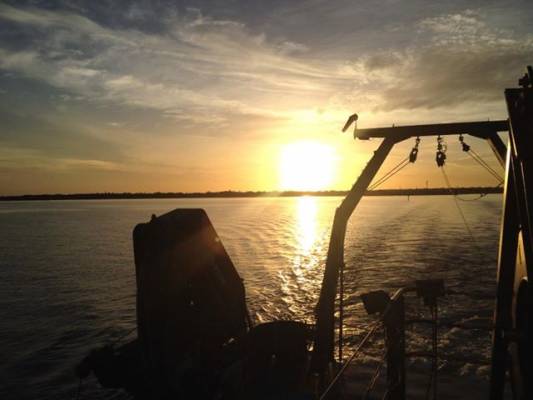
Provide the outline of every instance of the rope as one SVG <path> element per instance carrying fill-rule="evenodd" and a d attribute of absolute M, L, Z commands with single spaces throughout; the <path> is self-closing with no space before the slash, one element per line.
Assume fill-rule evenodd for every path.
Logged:
<path fill-rule="evenodd" d="M 457 200 L 457 196 L 453 190 L 447 175 L 444 169 L 444 167 L 440 167 L 440 171 L 441 169 L 446 184 L 450 192 L 453 196 L 454 201 L 457 209 L 462 219 L 467 231 L 473 242 L 479 253 L 480 249 L 468 223 L 464 214 Z"/>
<path fill-rule="evenodd" d="M 484 168 L 497 180 L 501 182 L 503 181 L 503 177 L 500 176 L 497 171 L 496 171 L 477 154 L 474 150 L 470 149 L 467 153 L 468 155 Z"/>
<path fill-rule="evenodd" d="M 408 156 L 402 160 L 395 166 L 375 182 L 367 188 L 369 190 L 373 190 L 388 180 L 402 170 L 406 166 L 410 163 L 415 163 L 418 155 L 419 149 L 420 138 L 418 136 L 415 141 L 415 144 Z"/>
<path fill-rule="evenodd" d="M 334 378 L 320 397 L 319 400 L 325 400 L 329 394 L 331 389 L 334 387 L 350 363 L 354 360 L 368 340 L 374 333 L 378 328 L 380 326 L 380 322 L 378 320 L 367 333 L 357 347 L 354 352 L 349 358 L 343 365 L 337 374 Z"/>
<path fill-rule="evenodd" d="M 455 195 L 457 199 L 465 202 L 476 201 L 486 196 L 487 196 L 488 193 L 481 193 L 479 196 L 474 198 L 470 199 L 463 198 L 456 194 Z M 499 188 L 501 185 L 502 187 L 503 182 L 501 182 L 494 188 Z"/>
<path fill-rule="evenodd" d="M 470 149 L 470 153 L 478 159 L 484 166 L 494 174 L 498 176 L 500 180 L 503 180 L 503 177 L 500 176 L 498 172 L 489 165 L 479 154 L 472 149 Z"/>
<path fill-rule="evenodd" d="M 468 154 L 475 161 L 484 168 L 496 179 L 501 183 L 498 186 L 502 184 L 504 180 L 497 171 L 496 171 L 477 153 L 464 141 L 463 135 L 459 135 L 459 141 L 462 146 L 462 150 Z"/>
<path fill-rule="evenodd" d="M 376 383 L 381 373 L 381 370 L 384 364 L 383 362 L 384 361 L 380 362 L 375 370 L 374 374 L 371 379 L 361 400 L 365 400 L 369 397 L 368 396 L 375 386 Z"/>
<path fill-rule="evenodd" d="M 381 357 L 372 377 L 369 382 L 365 391 L 365 392 L 362 397 L 361 400 L 366 400 L 374 388 L 376 384 L 379 377 L 380 377 L 382 369 L 385 364 L 386 360 L 387 353 L 385 350 L 385 352 Z"/>
<path fill-rule="evenodd" d="M 504 182 L 503 178 L 493 169 L 473 150 L 471 150 L 470 146 L 466 145 L 468 149 L 466 152 L 473 159 L 484 168 L 495 178 L 499 181 L 499 182 L 496 188 L 500 187 Z M 481 193 L 478 197 L 471 199 L 466 199 L 461 197 L 454 192 L 443 169 L 443 174 L 445 175 L 445 179 L 448 185 L 449 190 L 450 190 L 456 199 L 467 202 L 470 201 L 476 201 L 486 196 L 488 193 Z"/>
<path fill-rule="evenodd" d="M 411 162 L 409 162 L 409 157 L 407 157 L 401 161 L 394 167 L 385 174 L 385 175 L 380 178 L 373 184 L 367 189 L 369 190 L 373 190 L 385 182 L 400 171 Z"/>
<path fill-rule="evenodd" d="M 482 193 L 477 197 L 470 199 L 468 199 L 462 198 L 457 195 L 454 195 L 458 198 L 456 199 L 467 202 L 470 201 L 476 201 L 486 196 L 488 194 L 486 193 Z"/>

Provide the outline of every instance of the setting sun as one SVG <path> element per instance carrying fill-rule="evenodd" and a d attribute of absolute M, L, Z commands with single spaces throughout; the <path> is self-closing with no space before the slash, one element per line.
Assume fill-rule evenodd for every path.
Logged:
<path fill-rule="evenodd" d="M 279 170 L 280 178 L 280 185 L 282 190 L 323 190 L 328 189 L 332 182 L 335 174 L 335 166 L 337 157 L 333 148 L 322 143 L 305 141 L 288 144 L 282 147 L 280 154 Z"/>

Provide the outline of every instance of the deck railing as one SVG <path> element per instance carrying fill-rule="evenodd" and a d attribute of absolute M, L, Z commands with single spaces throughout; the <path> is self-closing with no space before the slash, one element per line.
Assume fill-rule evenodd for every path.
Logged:
<path fill-rule="evenodd" d="M 421 280 L 415 282 L 415 286 L 400 289 L 391 297 L 382 290 L 366 293 L 361 296 L 367 314 L 379 314 L 380 318 L 368 331 L 347 360 L 341 366 L 329 384 L 320 396 L 320 400 L 332 399 L 338 391 L 338 385 L 348 368 L 362 353 L 363 349 L 382 326 L 385 333 L 385 356 L 383 361 L 386 365 L 387 381 L 387 390 L 384 398 L 390 400 L 406 400 L 406 351 L 405 328 L 408 323 L 430 323 L 432 327 L 432 352 L 423 355 L 432 359 L 432 368 L 429 387 L 433 388 L 433 398 L 436 399 L 437 387 L 437 368 L 438 354 L 437 349 L 438 305 L 437 298 L 444 295 L 444 284 L 442 280 Z M 426 319 L 406 320 L 405 305 L 405 294 L 414 292 L 424 300 L 425 305 L 430 308 L 432 319 Z M 381 371 L 381 364 L 371 379 L 363 398 L 368 396 L 373 388 Z"/>

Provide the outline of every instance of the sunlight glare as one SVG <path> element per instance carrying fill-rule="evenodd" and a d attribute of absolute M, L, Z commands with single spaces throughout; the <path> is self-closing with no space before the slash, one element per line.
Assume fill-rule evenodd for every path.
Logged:
<path fill-rule="evenodd" d="M 281 149 L 279 169 L 280 177 L 280 185 L 282 190 L 322 190 L 327 189 L 334 179 L 336 159 L 334 149 L 330 146 L 317 142 L 310 142 L 306 141 L 287 144 Z"/>
<path fill-rule="evenodd" d="M 317 224 L 316 220 L 317 216 L 317 206 L 316 199 L 312 197 L 305 196 L 298 198 L 297 206 L 298 210 L 298 231 L 297 231 L 299 246 L 302 252 L 306 255 L 310 253 L 317 238 Z"/>

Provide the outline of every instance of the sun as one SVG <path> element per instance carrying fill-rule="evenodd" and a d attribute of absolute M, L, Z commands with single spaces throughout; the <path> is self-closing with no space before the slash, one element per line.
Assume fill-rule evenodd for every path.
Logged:
<path fill-rule="evenodd" d="M 288 190 L 309 191 L 329 189 L 334 177 L 336 160 L 335 152 L 332 147 L 319 142 L 309 141 L 302 141 L 284 145 L 281 149 L 279 165 L 280 184 L 281 190 Z"/>

